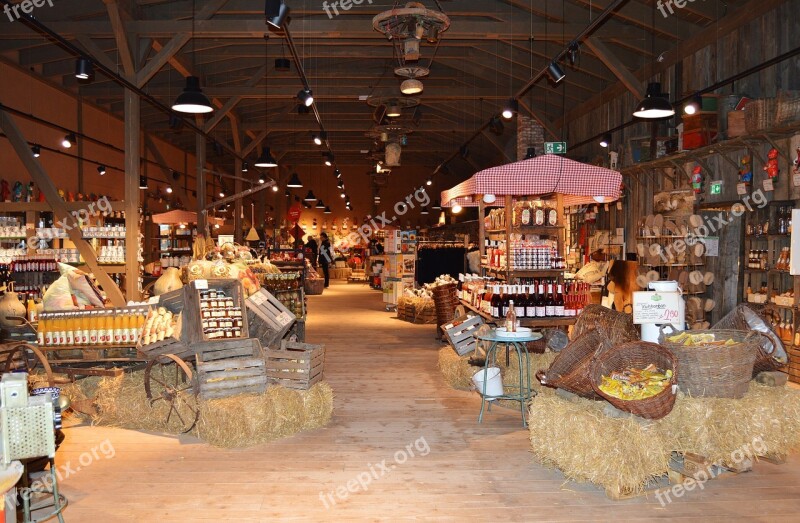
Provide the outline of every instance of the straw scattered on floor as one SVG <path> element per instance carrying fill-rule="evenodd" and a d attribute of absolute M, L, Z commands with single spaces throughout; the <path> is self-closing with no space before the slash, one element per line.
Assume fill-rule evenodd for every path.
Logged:
<path fill-rule="evenodd" d="M 278 386 L 271 386 L 262 394 L 239 395 L 234 397 L 199 401 L 200 416 L 192 434 L 215 446 L 229 448 L 246 447 L 289 436 L 304 430 L 312 430 L 327 425 L 331 419 L 333 408 L 333 393 L 328 383 L 320 382 L 307 391 L 299 391 Z M 182 423 L 174 414 L 167 423 L 168 405 L 160 399 L 151 405 L 145 393 L 143 372 L 135 372 L 114 378 L 90 379 L 81 380 L 67 387 L 64 392 L 74 401 L 94 397 L 95 414 L 86 417 L 96 424 L 132 429 L 177 434 L 181 433 Z"/>

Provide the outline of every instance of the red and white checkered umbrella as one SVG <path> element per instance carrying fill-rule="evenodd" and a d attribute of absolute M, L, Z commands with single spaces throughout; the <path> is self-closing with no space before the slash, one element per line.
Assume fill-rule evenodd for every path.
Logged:
<path fill-rule="evenodd" d="M 571 160 L 558 155 L 549 154 L 483 170 L 454 187 L 441 193 L 441 203 L 443 207 L 451 207 L 456 201 L 462 206 L 478 206 L 476 195 L 492 194 L 496 196 L 512 195 L 517 196 L 532 196 L 556 193 L 564 194 L 564 206 L 616 201 L 619 197 L 622 178 L 620 172 Z M 499 197 L 495 205 L 503 205 Z"/>

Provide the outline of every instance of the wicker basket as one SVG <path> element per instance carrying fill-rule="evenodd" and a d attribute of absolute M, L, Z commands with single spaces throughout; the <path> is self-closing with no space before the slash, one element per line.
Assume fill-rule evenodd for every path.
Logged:
<path fill-rule="evenodd" d="M 319 295 L 323 294 L 324 286 L 324 279 L 305 279 L 304 286 L 305 294 L 310 295 Z"/>
<path fill-rule="evenodd" d="M 608 337 L 599 330 L 590 330 L 571 342 L 561 351 L 553 362 L 549 369 L 539 371 L 536 375 L 542 385 L 565 390 L 586 398 L 599 399 L 592 386 L 589 374 L 589 368 L 592 360 L 598 352 L 602 352 L 611 346 Z"/>
<path fill-rule="evenodd" d="M 713 326 L 712 330 L 726 329 L 741 330 L 747 331 L 751 330 L 758 331 L 764 334 L 756 348 L 756 357 L 753 369 L 753 377 L 764 371 L 778 371 L 788 363 L 788 356 L 782 340 L 771 328 L 765 314 L 765 305 L 740 304 Z"/>
<path fill-rule="evenodd" d="M 737 343 L 730 345 L 721 345 L 699 344 L 686 346 L 679 342 L 671 342 L 666 339 L 674 333 L 666 333 L 663 327 L 659 340 L 678 360 L 681 372 L 678 378 L 678 384 L 681 390 L 696 397 L 706 397 L 741 398 L 748 390 L 756 357 L 756 348 L 761 338 L 756 331 L 728 330 L 692 330 L 691 335 L 704 334 L 714 334 L 717 340 L 733 340 Z"/>
<path fill-rule="evenodd" d="M 586 306 L 573 327 L 572 338 L 576 339 L 588 331 L 595 329 L 599 329 L 610 341 L 614 345 L 636 340 L 640 338 L 638 331 L 633 323 L 631 314 L 615 311 L 597 304 L 591 304 Z"/>
<path fill-rule="evenodd" d="M 775 117 L 775 126 L 781 126 L 797 123 L 800 119 L 800 91 L 780 91 L 777 100 L 777 107 Z"/>
<path fill-rule="evenodd" d="M 653 343 L 640 341 L 635 341 L 619 345 L 598 354 L 591 363 L 590 370 L 591 383 L 596 393 L 617 408 L 644 418 L 653 419 L 659 419 L 670 413 L 675 402 L 676 392 L 674 385 L 678 375 L 678 363 L 675 358 L 670 352 L 659 345 Z M 631 368 L 644 368 L 651 364 L 663 370 L 671 370 L 673 374 L 669 386 L 659 393 L 651 397 L 639 400 L 623 400 L 609 395 L 600 390 L 599 386 L 602 382 L 602 377 L 610 375 L 613 371 L 621 371 Z"/>
<path fill-rule="evenodd" d="M 745 106 L 745 123 L 746 129 L 749 134 L 756 134 L 764 131 L 772 127 L 774 122 L 775 110 L 776 103 L 773 97 L 768 99 L 753 100 Z"/>

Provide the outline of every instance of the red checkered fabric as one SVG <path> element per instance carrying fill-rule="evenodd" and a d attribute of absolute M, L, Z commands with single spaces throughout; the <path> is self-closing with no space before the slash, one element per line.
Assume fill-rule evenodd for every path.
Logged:
<path fill-rule="evenodd" d="M 452 188 L 441 193 L 441 203 L 443 207 L 451 207 L 456 200 L 461 206 L 478 206 L 476 195 L 493 194 L 498 197 L 495 205 L 503 205 L 501 196 L 507 195 L 524 196 L 533 196 L 551 193 L 560 193 L 564 195 L 564 205 L 569 206 L 596 203 L 595 197 L 603 196 L 606 203 L 619 199 L 622 177 L 619 172 L 571 160 L 559 155 L 550 154 L 486 169 L 475 174 L 471 178 Z"/>

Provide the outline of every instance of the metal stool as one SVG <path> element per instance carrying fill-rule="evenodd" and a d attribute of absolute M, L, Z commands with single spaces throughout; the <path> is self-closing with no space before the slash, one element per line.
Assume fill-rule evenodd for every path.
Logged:
<path fill-rule="evenodd" d="M 23 523 L 36 523 L 57 516 L 60 523 L 64 521 L 61 513 L 68 503 L 66 498 L 58 492 L 58 481 L 54 459 L 56 450 L 55 443 L 54 414 L 53 402 L 49 393 L 43 396 L 27 397 L 27 373 L 5 374 L 0 383 L 0 398 L 3 402 L 0 406 L 0 440 L 2 456 L 0 462 L 5 465 L 17 460 L 24 462 L 32 458 L 46 457 L 49 462 L 49 479 L 41 486 L 27 486 L 28 479 L 27 470 L 23 475 L 23 487 L 22 496 L 24 515 Z M 31 498 L 32 494 L 44 494 L 53 497 L 53 502 L 35 507 L 35 510 L 53 509 L 38 519 L 31 518 Z"/>

